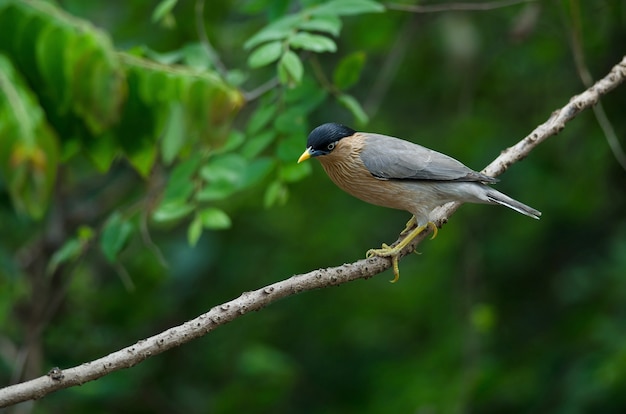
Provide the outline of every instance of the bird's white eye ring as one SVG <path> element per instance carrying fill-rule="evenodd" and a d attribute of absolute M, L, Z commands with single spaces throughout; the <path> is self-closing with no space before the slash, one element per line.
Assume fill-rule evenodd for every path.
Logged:
<path fill-rule="evenodd" d="M 336 144 L 336 142 L 331 142 L 333 143 L 328 144 L 327 148 L 330 152 L 331 151 L 335 148 Z"/>

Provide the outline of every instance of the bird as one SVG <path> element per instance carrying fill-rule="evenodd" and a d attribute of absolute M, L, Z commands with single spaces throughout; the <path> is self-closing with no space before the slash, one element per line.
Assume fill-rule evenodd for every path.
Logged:
<path fill-rule="evenodd" d="M 369 249 L 366 256 L 391 257 L 394 271 L 394 284 L 399 278 L 398 258 L 401 252 L 418 234 L 427 229 L 432 230 L 434 239 L 437 234 L 437 227 L 430 216 L 434 209 L 449 202 L 465 202 L 502 205 L 534 219 L 540 219 L 541 212 L 518 201 L 489 186 L 496 183 L 497 179 L 473 170 L 451 157 L 406 140 L 376 133 L 360 132 L 339 123 L 325 123 L 312 130 L 308 136 L 305 150 L 299 158 L 297 164 L 314 157 L 318 159 L 329 178 L 340 188 L 355 197 L 374 205 L 407 211 L 413 215 L 400 235 L 406 236 L 394 247 L 383 244 L 381 249 Z"/>

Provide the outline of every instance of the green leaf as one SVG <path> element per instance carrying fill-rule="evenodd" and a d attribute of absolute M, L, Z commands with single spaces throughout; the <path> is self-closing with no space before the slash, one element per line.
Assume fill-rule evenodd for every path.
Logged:
<path fill-rule="evenodd" d="M 231 130 L 231 131 L 223 147 L 219 148 L 218 153 L 225 153 L 233 151 L 240 147 L 244 143 L 245 139 L 245 134 L 238 130 Z"/>
<path fill-rule="evenodd" d="M 167 15 L 171 14 L 172 10 L 176 5 L 178 1 L 176 0 L 162 0 L 155 8 L 152 14 L 151 19 L 153 23 L 163 20 Z"/>
<path fill-rule="evenodd" d="M 209 207 L 199 212 L 199 216 L 203 226 L 205 229 L 220 230 L 230 228 L 232 224 L 230 217 L 222 210 L 214 207 Z"/>
<path fill-rule="evenodd" d="M 70 88 L 67 87 L 70 81 L 66 76 L 65 63 L 64 59 L 59 59 L 59 56 L 63 56 L 65 47 L 67 48 L 68 32 L 62 28 L 53 24 L 48 24 L 41 34 L 36 44 L 36 56 L 37 62 L 51 98 L 55 101 L 57 109 L 61 114 L 66 114 L 70 108 L 71 104 Z"/>
<path fill-rule="evenodd" d="M 170 165 L 178 155 L 186 140 L 184 113 L 184 107 L 178 102 L 172 102 L 169 107 L 168 117 L 161 142 L 161 151 L 163 160 L 166 165 Z"/>
<path fill-rule="evenodd" d="M 131 154 L 154 151 L 162 137 L 171 103 L 180 104 L 183 110 L 184 136 L 179 138 L 185 141 L 179 153 L 183 153 L 190 148 L 220 148 L 228 135 L 233 117 L 243 104 L 243 97 L 238 90 L 228 85 L 214 72 L 207 70 L 200 72 L 175 66 L 162 65 L 126 54 L 119 53 L 128 72 L 129 96 L 124 108 L 124 116 L 115 130 L 119 143 L 127 154 Z"/>
<path fill-rule="evenodd" d="M 235 154 L 228 154 L 213 159 L 200 169 L 200 175 L 206 183 L 203 189 L 198 193 L 196 197 L 198 201 L 211 201 L 224 199 L 228 197 L 238 190 L 241 186 L 245 172 L 247 162 L 241 155 Z"/>
<path fill-rule="evenodd" d="M 335 42 L 328 37 L 321 35 L 317 35 L 304 32 L 300 32 L 288 39 L 290 47 L 297 49 L 302 49 L 312 51 L 317 53 L 330 52 L 335 52 L 337 47 Z"/>
<path fill-rule="evenodd" d="M 84 148 L 89 158 L 96 168 L 96 169 L 102 173 L 107 172 L 114 160 L 121 152 L 112 133 L 110 132 L 98 137 L 95 139 L 91 139 L 83 142 Z"/>
<path fill-rule="evenodd" d="M 304 110 L 295 106 L 280 114 L 274 121 L 274 126 L 278 132 L 291 135 L 302 133 L 305 133 L 306 120 Z"/>
<path fill-rule="evenodd" d="M 265 27 L 245 42 L 244 49 L 249 50 L 261 44 L 266 42 L 280 40 L 285 38 L 292 33 L 292 31 L 296 28 L 298 23 L 302 20 L 302 16 L 299 13 L 294 15 L 288 15 L 277 20 Z"/>
<path fill-rule="evenodd" d="M 196 173 L 201 161 L 201 155 L 196 153 L 188 159 L 177 164 L 170 174 L 163 198 L 163 203 L 175 201 L 182 205 L 187 200 L 193 191 L 194 187 L 194 182 L 193 178 Z"/>
<path fill-rule="evenodd" d="M 341 30 L 342 24 L 341 20 L 334 14 L 317 14 L 312 16 L 310 20 L 305 20 L 299 23 L 297 27 L 302 30 L 327 33 L 334 36 L 338 36 Z"/>
<path fill-rule="evenodd" d="M 331 0 L 311 10 L 312 14 L 315 15 L 321 14 L 326 15 L 330 14 L 333 15 L 355 15 L 367 13 L 379 13 L 385 11 L 385 7 L 380 3 L 370 0 Z"/>
<path fill-rule="evenodd" d="M 248 139 L 240 152 L 246 159 L 252 159 L 258 155 L 271 144 L 276 137 L 276 132 L 273 130 L 267 130 L 269 131 L 259 134 L 257 134 Z"/>
<path fill-rule="evenodd" d="M 485 334 L 491 332 L 496 324 L 497 315 L 495 311 L 493 306 L 485 303 L 476 303 L 471 308 L 469 317 L 470 321 L 474 328 L 477 332 Z"/>
<path fill-rule="evenodd" d="M 264 204 L 265 208 L 269 208 L 275 205 L 282 205 L 286 203 L 288 196 L 288 191 L 286 186 L 280 180 L 275 180 L 268 186 L 264 195 Z"/>
<path fill-rule="evenodd" d="M 288 89 L 284 94 L 284 98 L 290 111 L 292 110 L 305 115 L 310 113 L 319 107 L 326 98 L 328 93 L 324 88 L 320 88 L 316 81 L 312 80 L 311 78 L 305 77 L 302 82 L 294 88 Z"/>
<path fill-rule="evenodd" d="M 0 54 L 0 182 L 5 182 L 14 207 L 17 211 L 26 213 L 34 218 L 41 218 L 47 209 L 51 193 L 55 182 L 59 153 L 57 138 L 48 123 L 36 97 L 7 58 Z"/>
<path fill-rule="evenodd" d="M 279 62 L 278 69 L 279 78 L 282 84 L 294 85 L 300 83 L 302 79 L 303 73 L 303 66 L 301 61 L 299 57 L 292 51 L 288 50 L 282 57 Z"/>
<path fill-rule="evenodd" d="M 254 135 L 264 128 L 274 117 L 278 108 L 276 104 L 272 102 L 268 103 L 259 105 L 255 111 L 252 115 L 248 123 L 246 130 L 246 135 Z"/>
<path fill-rule="evenodd" d="M 188 66 L 195 69 L 200 70 L 206 70 L 213 67 L 213 62 L 208 50 L 203 44 L 199 42 L 189 44 L 185 45 L 182 50 L 183 63 Z"/>
<path fill-rule="evenodd" d="M 24 50 L 36 50 L 36 61 L 32 62 L 32 70 L 42 71 L 36 74 L 35 87 L 43 90 L 52 89 L 55 96 L 65 96 L 75 114 L 82 118 L 93 133 L 100 133 L 118 121 L 126 98 L 126 78 L 117 53 L 108 35 L 85 20 L 78 19 L 62 12 L 50 2 L 30 1 L 28 2 L 15 2 L 17 14 L 27 16 L 29 24 L 21 26 L 24 31 L 19 38 L 20 43 L 15 43 L 17 53 L 30 60 L 30 55 L 24 54 Z M 45 81 L 60 78 L 57 71 L 63 67 L 63 83 L 49 87 Z M 56 68 L 41 69 L 54 57 L 56 51 Z"/>
<path fill-rule="evenodd" d="M 289 163 L 281 166 L 279 175 L 281 179 L 287 182 L 294 182 L 299 181 L 311 173 L 312 167 L 311 168 L 312 163 L 301 163 L 299 164 L 295 163 Z"/>
<path fill-rule="evenodd" d="M 55 272 L 58 266 L 66 262 L 71 261 L 79 257 L 82 251 L 83 244 L 76 238 L 73 238 L 66 241 L 60 249 L 54 252 L 46 268 L 46 273 L 49 275 Z"/>
<path fill-rule="evenodd" d="M 76 236 L 69 239 L 58 250 L 54 252 L 46 268 L 46 273 L 49 275 L 55 272 L 58 266 L 67 262 L 73 261 L 80 257 L 87 245 L 93 237 L 94 233 L 93 229 L 86 226 L 80 226 Z"/>
<path fill-rule="evenodd" d="M 280 160 L 286 163 L 295 163 L 304 150 L 305 148 L 306 137 L 298 135 L 293 135 L 283 139 L 282 139 L 278 145 L 276 152 L 277 155 Z"/>
<path fill-rule="evenodd" d="M 242 181 L 242 188 L 246 188 L 253 187 L 267 177 L 274 167 L 276 163 L 274 159 L 269 157 L 263 157 L 255 160 L 249 164 L 245 174 Z"/>
<path fill-rule="evenodd" d="M 227 181 L 216 181 L 205 185 L 196 195 L 196 200 L 202 202 L 222 200 L 229 197 L 239 190 L 240 186 L 231 182 Z"/>
<path fill-rule="evenodd" d="M 209 161 L 206 165 L 202 166 L 200 170 L 200 176 L 206 181 L 210 183 L 220 181 L 225 181 L 237 184 L 240 182 L 246 167 L 246 161 L 240 154 L 226 154 L 226 155 L 215 157 Z"/>
<path fill-rule="evenodd" d="M 355 52 L 343 58 L 338 65 L 333 73 L 333 81 L 336 87 L 341 90 L 345 90 L 356 84 L 360 77 L 361 72 L 365 62 L 365 54 L 362 52 Z"/>
<path fill-rule="evenodd" d="M 182 219 L 191 213 L 195 208 L 194 204 L 188 203 L 181 201 L 172 201 L 165 203 L 161 204 L 152 214 L 152 218 L 155 222 L 164 223 L 171 222 Z"/>
<path fill-rule="evenodd" d="M 148 58 L 153 61 L 163 64 L 168 65 L 172 65 L 183 61 L 185 52 L 185 48 L 166 52 L 162 53 L 154 50 L 145 45 L 142 45 L 127 51 L 127 53 L 131 53 L 136 56 L 144 56 Z"/>
<path fill-rule="evenodd" d="M 196 153 L 188 159 L 177 164 L 170 174 L 166 188 L 161 202 L 157 208 L 152 212 L 152 219 L 156 222 L 166 223 L 182 219 L 191 213 L 195 208 L 195 203 L 188 200 L 194 191 L 195 186 L 194 177 L 197 171 L 201 161 L 201 155 Z"/>
<path fill-rule="evenodd" d="M 247 81 L 249 77 L 249 73 L 243 70 L 239 69 L 233 69 L 228 71 L 226 75 L 226 82 L 232 86 L 239 87 Z"/>
<path fill-rule="evenodd" d="M 187 235 L 189 246 L 195 247 L 202 233 L 203 227 L 202 221 L 198 214 L 189 225 Z"/>
<path fill-rule="evenodd" d="M 355 98 L 350 95 L 346 94 L 340 94 L 337 98 L 340 103 L 350 111 L 355 118 L 356 122 L 360 125 L 365 125 L 369 120 L 368 116 L 363 109 L 360 104 Z"/>
<path fill-rule="evenodd" d="M 105 224 L 100 239 L 100 245 L 106 259 L 111 263 L 115 263 L 119 253 L 125 246 L 132 232 L 133 228 L 132 224 L 121 216 L 120 212 L 115 211 L 109 218 Z"/>
<path fill-rule="evenodd" d="M 274 41 L 263 45 L 258 48 L 253 52 L 251 54 L 248 59 L 248 65 L 252 68 L 258 68 L 269 64 L 277 60 L 280 56 L 283 50 L 283 46 L 282 42 L 278 41 Z"/>

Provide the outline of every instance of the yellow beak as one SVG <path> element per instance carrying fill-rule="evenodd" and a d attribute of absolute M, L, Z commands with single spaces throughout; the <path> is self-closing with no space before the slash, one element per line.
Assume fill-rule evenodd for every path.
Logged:
<path fill-rule="evenodd" d="M 311 147 L 307 148 L 299 158 L 297 162 L 298 163 L 299 163 L 308 159 L 311 158 Z"/>

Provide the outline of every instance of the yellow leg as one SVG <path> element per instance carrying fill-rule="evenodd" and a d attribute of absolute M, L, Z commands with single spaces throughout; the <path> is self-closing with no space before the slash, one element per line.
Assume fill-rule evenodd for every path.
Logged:
<path fill-rule="evenodd" d="M 436 237 L 438 229 L 434 223 L 430 222 L 417 227 L 408 234 L 398 245 L 391 247 L 386 244 L 383 244 L 381 249 L 371 249 L 367 251 L 367 257 L 379 256 L 382 257 L 391 257 L 394 271 L 394 279 L 390 281 L 395 284 L 399 279 L 399 273 L 398 256 L 401 251 L 408 245 L 423 231 L 428 228 L 432 229 L 433 233 L 432 240 Z M 406 232 L 409 227 L 415 219 L 414 217 L 407 223 L 407 227 L 402 233 Z"/>
<path fill-rule="evenodd" d="M 401 235 L 407 234 L 413 227 L 417 225 L 415 216 L 412 216 L 410 220 L 406 223 L 405 227 L 400 234 Z"/>
<path fill-rule="evenodd" d="M 412 228 L 417 225 L 415 216 L 412 216 L 410 220 L 406 223 L 405 227 L 400 234 L 401 236 L 406 234 L 409 233 Z M 431 228 L 433 232 L 433 235 L 431 236 L 431 240 L 435 238 L 436 237 L 438 233 L 438 229 L 434 223 L 430 222 L 428 222 L 426 226 Z"/>

